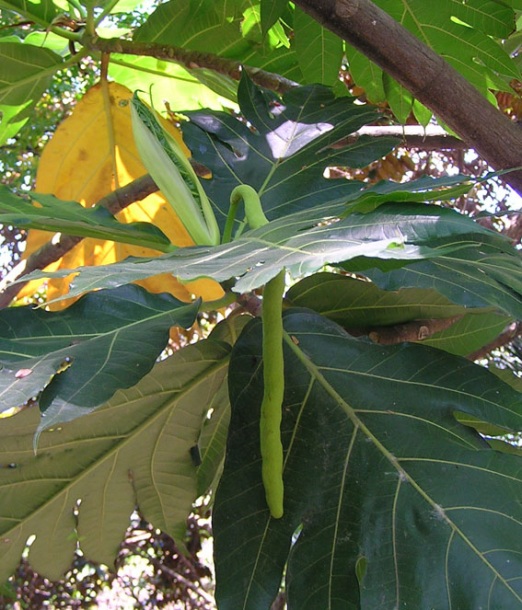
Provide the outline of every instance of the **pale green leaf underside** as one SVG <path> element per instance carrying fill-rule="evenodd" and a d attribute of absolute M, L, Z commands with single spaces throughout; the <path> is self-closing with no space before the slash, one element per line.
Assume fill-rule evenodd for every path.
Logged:
<path fill-rule="evenodd" d="M 356 269 L 365 269 L 378 261 L 392 261 L 394 265 L 410 263 L 425 258 L 439 257 L 445 252 L 460 248 L 470 243 L 491 243 L 493 248 L 500 248 L 499 257 L 514 258 L 514 265 L 520 266 L 520 260 L 510 254 L 503 254 L 511 248 L 503 238 L 453 211 L 435 206 L 403 203 L 399 205 L 385 204 L 367 215 L 355 212 L 343 218 L 339 218 L 348 208 L 344 205 L 319 207 L 287 216 L 245 234 L 235 241 L 212 248 L 203 247 L 183 248 L 173 253 L 153 259 L 128 259 L 123 262 L 95 268 L 80 268 L 72 285 L 71 294 L 79 294 L 99 287 L 113 287 L 161 273 L 169 272 L 185 280 L 206 276 L 222 281 L 237 277 L 234 291 L 247 292 L 264 285 L 284 267 L 295 277 L 315 272 L 326 264 L 351 260 Z M 25 278 L 48 277 L 59 277 L 70 274 L 75 270 L 63 270 L 54 273 L 38 272 Z M 518 297 L 513 294 L 513 307 L 520 306 Z M 377 205 L 375 198 L 368 201 L 369 206 Z M 356 208 L 362 204 L 356 201 L 352 205 Z M 379 201 L 386 201 L 385 195 Z"/>
<path fill-rule="evenodd" d="M 33 450 L 33 435 L 39 419 L 38 411 L 33 408 L 0 422 L 0 539 L 2 546 L 0 557 L 0 580 L 6 579 L 16 568 L 29 535 L 37 535 L 29 554 L 30 565 L 41 574 L 57 580 L 70 565 L 77 542 L 90 560 L 111 565 L 129 522 L 130 515 L 137 505 L 146 520 L 170 534 L 182 547 L 187 518 L 197 494 L 197 474 L 189 450 L 196 444 L 208 409 L 222 410 L 227 404 L 227 393 L 221 390 L 228 363 L 228 349 L 226 344 L 204 341 L 182 350 L 169 359 L 159 364 L 133 388 L 119 392 L 101 409 L 76 421 L 42 433 L 36 456 Z M 78 507 L 77 527 L 74 511 Z"/>

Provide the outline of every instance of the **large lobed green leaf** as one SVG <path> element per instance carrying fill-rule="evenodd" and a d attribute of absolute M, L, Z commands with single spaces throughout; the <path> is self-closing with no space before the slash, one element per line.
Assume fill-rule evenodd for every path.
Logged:
<path fill-rule="evenodd" d="M 169 328 L 174 325 L 190 327 L 197 316 L 199 303 L 185 304 L 167 294 L 154 295 L 137 286 L 128 285 L 111 291 L 100 291 L 85 296 L 66 310 L 55 313 L 29 307 L 10 308 L 0 311 L 0 411 L 20 406 L 37 395 L 43 416 L 39 426 L 40 431 L 57 423 L 67 421 L 88 413 L 108 400 L 118 389 L 132 386 L 150 371 L 169 338 Z"/>
<path fill-rule="evenodd" d="M 39 419 L 38 411 L 31 407 L 12 417 L 0 420 L 0 536 L 2 547 L 0 558 L 0 581 L 7 579 L 16 567 L 29 537 L 36 536 L 30 548 L 29 561 L 35 570 L 51 579 L 58 579 L 70 567 L 77 544 L 90 560 L 110 565 L 114 562 L 132 512 L 137 506 L 146 520 L 174 537 L 182 548 L 186 531 L 186 520 L 201 485 L 197 469 L 191 457 L 191 448 L 200 443 L 203 455 L 207 453 L 207 438 L 201 438 L 202 431 L 210 422 L 208 414 L 227 412 L 228 398 L 225 381 L 230 348 L 224 343 L 208 340 L 183 349 L 158 365 L 133 388 L 117 392 L 104 407 L 80 419 L 41 433 L 37 454 L 33 450 L 33 435 Z M 135 342 L 128 356 L 142 344 Z"/>
<path fill-rule="evenodd" d="M 349 98 L 336 98 L 329 88 L 316 85 L 296 88 L 288 92 L 281 98 L 271 92 L 257 87 L 245 76 L 239 84 L 238 101 L 243 119 L 239 120 L 227 113 L 203 111 L 187 113 L 191 122 L 182 126 L 184 138 L 195 159 L 210 169 L 213 178 L 201 181 L 214 206 L 219 223 L 222 227 L 228 212 L 230 195 L 233 189 L 240 184 L 249 184 L 259 193 L 265 214 L 270 220 L 319 204 L 337 201 L 361 190 L 363 186 L 359 181 L 331 180 L 324 178 L 326 168 L 333 166 L 362 167 L 387 154 L 398 143 L 397 139 L 360 137 L 350 144 L 334 147 L 335 142 L 380 117 L 374 109 L 356 104 Z"/>
<path fill-rule="evenodd" d="M 112 287 L 165 272 L 169 272 L 185 280 L 206 276 L 222 281 L 238 277 L 234 289 L 238 292 L 247 292 L 263 285 L 285 267 L 295 278 L 315 272 L 327 264 L 349 261 L 351 270 L 362 270 L 372 267 L 379 261 L 396 267 L 424 259 L 437 258 L 448 252 L 457 251 L 471 243 L 489 248 L 493 257 L 512 266 L 514 272 L 521 274 L 521 263 L 519 255 L 503 237 L 482 227 L 468 218 L 450 209 L 422 204 L 408 203 L 386 204 L 389 195 L 374 195 L 366 202 L 355 197 L 350 206 L 343 204 L 320 206 L 284 217 L 255 230 L 247 232 L 233 242 L 215 247 L 196 247 L 184 248 L 156 258 L 131 259 L 111 265 L 80 268 L 71 288 L 71 295 L 76 295 L 95 288 Z M 74 269 L 52 272 L 36 272 L 24 278 L 59 277 L 70 274 Z M 520 311 L 519 291 L 516 287 L 509 303 L 500 302 L 496 305 Z M 482 282 L 486 266 L 473 275 L 469 281 Z M 377 206 L 379 201 L 382 205 L 367 213 L 348 210 Z M 517 314 L 507 308 L 508 313 Z"/>
<path fill-rule="evenodd" d="M 263 36 L 259 4 L 243 0 L 188 0 L 182 3 L 172 0 L 158 6 L 145 23 L 135 32 L 134 39 L 138 41 L 175 45 L 191 51 L 206 53 L 239 61 L 245 65 L 252 66 L 282 75 L 295 81 L 301 81 L 302 75 L 294 52 L 281 44 L 277 36 Z"/>
<path fill-rule="evenodd" d="M 293 21 L 294 36 L 293 43 L 303 75 L 303 82 L 308 83 L 319 83 L 333 86 L 338 80 L 344 53 L 344 44 L 341 38 L 322 26 L 312 17 L 296 6 Z"/>
<path fill-rule="evenodd" d="M 494 452 L 478 435 L 456 421 L 452 413 L 457 410 L 510 430 L 522 429 L 522 401 L 519 393 L 478 365 L 431 348 L 414 345 L 384 347 L 353 339 L 334 323 L 304 310 L 290 310 L 285 317 L 285 390 L 282 430 L 284 448 L 285 514 L 281 520 L 271 519 L 264 499 L 259 446 L 259 411 L 262 393 L 261 324 L 252 322 L 233 349 L 229 377 L 232 416 L 225 468 L 216 497 L 214 520 L 217 597 L 220 610 L 269 610 L 285 574 L 288 610 L 331 608 L 366 610 L 474 608 L 509 610 L 522 604 L 522 505 L 522 471 L 519 457 Z"/>

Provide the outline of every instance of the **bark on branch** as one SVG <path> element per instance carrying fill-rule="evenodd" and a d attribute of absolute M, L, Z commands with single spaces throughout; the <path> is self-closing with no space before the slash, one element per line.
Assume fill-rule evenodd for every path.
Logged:
<path fill-rule="evenodd" d="M 170 45 L 145 42 L 139 42 L 122 39 L 106 39 L 95 36 L 86 35 L 82 39 L 82 44 L 90 51 L 106 53 L 127 54 L 142 56 L 149 56 L 178 63 L 189 69 L 207 68 L 236 80 L 240 79 L 243 70 L 247 72 L 251 79 L 260 86 L 282 93 L 298 85 L 297 84 L 279 75 L 258 68 L 243 66 L 240 62 L 224 58 L 208 53 L 190 51 Z"/>
<path fill-rule="evenodd" d="M 434 126 L 423 127 L 414 125 L 396 126 L 390 126 L 370 125 L 361 128 L 346 139 L 354 138 L 360 135 L 368 135 L 375 138 L 386 137 L 394 137 L 401 138 L 400 146 L 404 148 L 420 149 L 425 150 L 459 150 L 468 149 L 469 147 L 462 139 L 449 135 L 443 128 Z"/>
<path fill-rule="evenodd" d="M 462 318 L 462 316 L 455 316 L 450 318 L 436 319 L 417 320 L 401 324 L 371 328 L 368 334 L 369 338 L 375 343 L 386 345 L 395 345 L 404 342 L 416 342 L 425 340 L 429 338 L 434 334 L 450 327 L 456 322 Z"/>
<path fill-rule="evenodd" d="M 440 56 L 369 0 L 295 0 L 295 3 L 324 26 L 338 35 L 369 58 L 406 88 L 421 102 L 429 108 L 496 170 L 519 168 L 522 164 L 522 129 L 497 110 L 462 76 Z M 522 170 L 518 169 L 504 176 L 505 181 L 522 196 Z"/>

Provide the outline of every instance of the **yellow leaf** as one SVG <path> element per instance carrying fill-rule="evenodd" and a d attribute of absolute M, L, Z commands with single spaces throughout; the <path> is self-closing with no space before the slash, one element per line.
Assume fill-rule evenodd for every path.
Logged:
<path fill-rule="evenodd" d="M 91 88 L 78 103 L 70 116 L 61 123 L 42 153 L 36 179 L 36 192 L 50 193 L 61 199 L 76 201 L 89 208 L 113 190 L 127 184 L 146 173 L 135 146 L 132 134 L 130 107 L 132 92 L 119 84 L 103 82 Z M 57 262 L 47 267 L 46 270 L 113 263 L 129 256 L 155 256 L 156 251 L 129 245 L 86 238 Z M 154 222 L 177 246 L 193 245 L 192 240 L 176 215 L 160 193 L 154 193 L 141 201 L 134 203 L 117 215 L 123 222 L 140 221 Z M 190 301 L 192 293 L 210 301 L 220 298 L 223 292 L 219 284 L 209 279 L 182 284 L 168 273 L 141 282 L 150 292 L 168 292 L 181 300 Z M 69 289 L 70 278 L 48 281 L 47 295 L 49 300 L 65 296 Z M 26 257 L 48 241 L 51 236 L 48 232 L 30 230 L 27 242 Z M 191 152 L 184 146 L 180 132 L 165 120 L 164 125 L 185 149 L 188 157 Z M 35 293 L 37 285 L 31 281 L 19 295 L 19 298 Z M 69 298 L 51 308 L 57 309 L 71 303 Z"/>

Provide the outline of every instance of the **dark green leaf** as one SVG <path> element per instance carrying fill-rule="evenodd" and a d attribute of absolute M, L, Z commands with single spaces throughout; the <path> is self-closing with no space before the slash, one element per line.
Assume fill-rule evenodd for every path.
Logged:
<path fill-rule="evenodd" d="M 279 19 L 283 14 L 288 4 L 288 0 L 261 0 L 260 3 L 262 34 L 265 36 L 268 31 Z"/>
<path fill-rule="evenodd" d="M 391 138 L 376 139 L 363 136 L 340 148 L 332 147 L 337 141 L 379 117 L 374 110 L 356 104 L 349 98 L 335 98 L 329 89 L 318 85 L 295 88 L 284 95 L 282 99 L 272 93 L 258 88 L 245 76 L 239 86 L 238 99 L 242 115 L 248 121 L 248 125 L 227 113 L 207 111 L 188 113 L 191 122 L 183 127 L 184 139 L 196 159 L 211 170 L 213 179 L 201 181 L 215 208 L 219 224 L 223 226 L 229 207 L 230 193 L 239 184 L 248 184 L 259 192 L 264 211 L 270 220 L 293 212 L 323 203 L 337 201 L 361 190 L 364 186 L 359 181 L 329 180 L 324 177 L 325 168 L 333 166 L 362 167 L 388 153 L 398 141 Z"/>
<path fill-rule="evenodd" d="M 386 326 L 416 320 L 436 318 L 446 318 L 465 314 L 467 310 L 462 306 L 456 305 L 433 290 L 425 289 L 402 289 L 395 291 L 385 291 L 372 283 L 333 273 L 317 273 L 292 286 L 288 292 L 287 299 L 295 306 L 312 309 L 344 327 L 365 329 L 375 326 Z"/>
<path fill-rule="evenodd" d="M 495 339 L 510 322 L 511 318 L 498 314 L 495 310 L 478 308 L 472 309 L 457 305 L 432 289 L 422 288 L 402 288 L 392 291 L 382 290 L 372 283 L 333 273 L 317 273 L 304 279 L 291 287 L 286 296 L 287 300 L 296 306 L 309 308 L 336 322 L 351 332 L 367 333 L 378 327 L 401 325 L 413 321 L 460 317 L 447 329 L 437 332 L 427 339 L 420 339 L 424 344 L 433 346 L 451 353 L 464 356 L 472 353 Z"/>
<path fill-rule="evenodd" d="M 168 250 L 170 246 L 170 241 L 159 228 L 152 224 L 144 222 L 120 223 L 109 211 L 102 207 L 86 208 L 74 201 L 63 201 L 51 195 L 32 193 L 32 197 L 42 206 L 38 208 L 26 199 L 11 193 L 7 187 L 0 185 L 0 222 L 6 224 L 27 229 L 38 229 L 47 231 L 60 232 L 70 235 L 103 239 L 137 245 L 162 251 Z"/>
<path fill-rule="evenodd" d="M 29 0 L 2 0 L 2 8 L 9 10 L 22 15 L 28 19 L 34 21 L 40 25 L 45 27 L 49 26 L 58 13 L 57 5 L 51 0 L 41 0 L 37 2 L 33 2 Z"/>
<path fill-rule="evenodd" d="M 285 514 L 281 520 L 271 519 L 264 499 L 259 448 L 259 410 L 262 394 L 261 357 L 261 324 L 251 324 L 233 349 L 229 380 L 232 414 L 225 470 L 215 499 L 214 522 L 217 597 L 220 609 L 269 610 L 285 572 L 288 610 L 335 608 L 354 610 L 418 610 L 422 608 L 516 608 L 522 603 L 522 506 L 521 459 L 491 450 L 479 436 L 456 421 L 452 414 L 457 409 L 510 430 L 522 428 L 522 402 L 520 394 L 472 362 L 420 345 L 384 347 L 353 339 L 332 322 L 303 310 L 285 315 L 285 399 L 283 407 L 282 437 L 285 450 Z"/>
<path fill-rule="evenodd" d="M 188 327 L 193 323 L 198 310 L 198 303 L 190 304 L 183 303 L 166 294 L 154 295 L 137 286 L 130 285 L 113 290 L 100 291 L 87 295 L 62 312 L 49 312 L 28 307 L 5 309 L 0 312 L 0 406 L 2 411 L 20 406 L 41 392 L 39 403 L 43 415 L 39 430 L 77 417 L 93 410 L 112 396 L 117 389 L 129 387 L 138 382 L 151 368 L 168 341 L 170 325 Z"/>
<path fill-rule="evenodd" d="M 477 245 L 443 256 L 436 260 L 419 262 L 407 267 L 386 273 L 376 270 L 367 273 L 382 289 L 393 290 L 403 287 L 433 288 L 455 303 L 470 307 L 496 307 L 518 319 L 522 319 L 522 260 L 518 251 L 500 252 L 486 246 Z"/>

